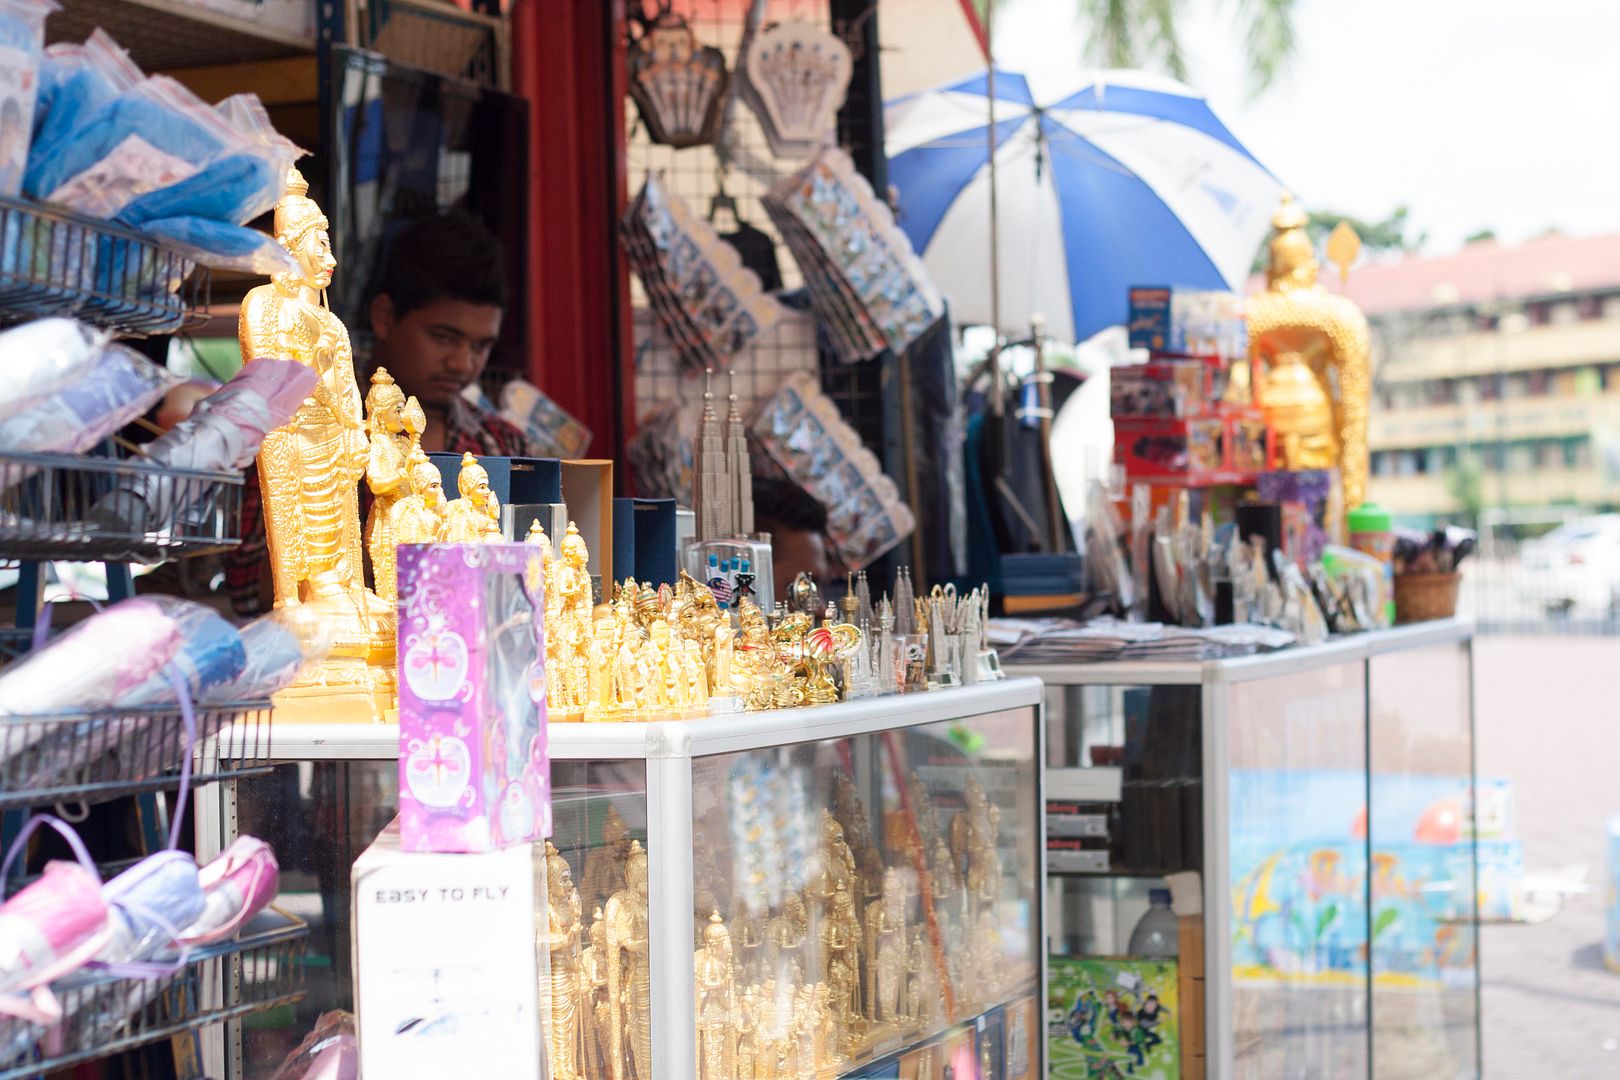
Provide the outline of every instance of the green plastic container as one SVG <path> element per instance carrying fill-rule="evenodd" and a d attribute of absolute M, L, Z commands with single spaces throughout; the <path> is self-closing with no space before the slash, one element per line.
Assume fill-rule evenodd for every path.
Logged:
<path fill-rule="evenodd" d="M 1395 619 L 1394 580 L 1393 566 L 1395 542 L 1392 516 L 1388 510 L 1374 503 L 1365 503 L 1347 513 L 1347 522 L 1350 546 L 1378 559 L 1384 568 L 1384 626 L 1393 626 Z"/>

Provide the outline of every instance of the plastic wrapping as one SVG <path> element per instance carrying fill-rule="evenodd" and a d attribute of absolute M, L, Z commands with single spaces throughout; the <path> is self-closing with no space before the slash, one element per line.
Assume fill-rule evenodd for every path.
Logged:
<path fill-rule="evenodd" d="M 243 94 L 228 98 L 214 108 L 215 115 L 231 130 L 233 149 L 228 149 L 182 181 L 135 198 L 118 215 L 120 221 L 136 226 L 161 219 L 198 218 L 221 224 L 241 225 L 270 210 L 284 189 L 286 173 L 302 151 L 276 132 L 257 95 Z M 252 268 L 255 273 L 271 272 Z"/>
<path fill-rule="evenodd" d="M 75 454 L 85 452 L 149 409 L 180 379 L 127 347 L 114 344 L 103 350 L 86 376 L 74 384 L 51 395 L 0 424 L 0 451 Z"/>
<path fill-rule="evenodd" d="M 306 667 L 325 659 L 331 647 L 330 631 L 320 619 L 296 606 L 276 610 L 248 624 L 240 633 L 246 655 L 246 665 L 237 677 L 204 691 L 201 699 L 206 705 L 252 701 L 268 697 L 292 684 Z"/>
<path fill-rule="evenodd" d="M 0 716 L 24 716 L 76 711 L 104 706 L 142 685 L 174 657 L 182 642 L 182 630 L 176 619 L 152 598 L 137 597 L 111 605 L 0 672 Z"/>
<path fill-rule="evenodd" d="M 59 6 L 47 0 L 0 0 L 0 196 L 15 196 L 21 189 L 26 168 L 39 84 L 45 18 Z"/>
<path fill-rule="evenodd" d="M 271 1080 L 357 1080 L 359 1073 L 358 1048 L 355 1019 L 351 1013 L 332 1011 L 321 1015 L 313 1029 L 296 1049 L 289 1053 L 273 1076 Z"/>
<path fill-rule="evenodd" d="M 82 124 L 52 152 L 30 160 L 24 187 L 31 195 L 97 218 L 112 218 L 141 196 L 185 180 L 217 156 L 241 143 L 241 136 L 207 105 L 173 79 L 156 75 L 93 110 Z"/>
<path fill-rule="evenodd" d="M 142 223 L 140 227 L 164 246 L 198 263 L 218 269 L 227 269 L 260 276 L 297 272 L 297 261 L 270 236 L 255 229 L 194 216 L 160 218 Z"/>
<path fill-rule="evenodd" d="M 285 424 L 314 389 L 317 377 L 313 369 L 291 360 L 260 358 L 249 361 L 226 385 L 200 402 L 190 416 L 144 448 L 148 459 L 172 468 L 208 471 L 235 471 L 246 467 L 255 457 L 266 433 Z M 117 488 L 97 502 L 90 514 L 91 521 L 116 531 L 146 532 L 156 523 L 186 517 L 191 508 L 175 505 L 177 491 L 198 492 L 197 485 L 180 483 L 170 476 L 138 476 L 121 479 Z"/>
<path fill-rule="evenodd" d="M 186 945 L 209 944 L 229 937 L 246 924 L 275 898 L 279 889 L 279 866 L 269 845 L 255 837 L 243 835 L 238 837 L 199 873 L 203 897 L 203 909 L 183 930 L 179 939 Z"/>
<path fill-rule="evenodd" d="M 94 111 L 137 85 L 144 76 L 126 53 L 104 30 L 97 28 L 83 44 L 58 44 L 48 48 L 42 67 L 33 141 L 29 151 L 30 161 L 52 153 L 82 125 Z"/>
<path fill-rule="evenodd" d="M 102 895 L 109 909 L 110 939 L 91 963 L 101 967 L 147 962 L 174 950 L 182 931 L 204 913 L 205 903 L 197 866 L 190 853 L 166 851 L 147 857 L 102 886 Z"/>
<path fill-rule="evenodd" d="M 108 341 L 106 334 L 66 318 L 39 319 L 0 333 L 0 368 L 6 376 L 0 380 L 0 420 L 8 419 L 87 376 Z"/>
<path fill-rule="evenodd" d="M 199 699 L 212 688 L 240 677 L 248 661 L 240 631 L 214 609 L 198 603 L 167 596 L 145 598 L 160 607 L 179 627 L 183 640 L 171 659 L 189 688 L 193 702 Z M 176 690 L 166 667 L 154 673 L 141 684 L 118 696 L 112 703 L 122 707 L 145 705 L 176 705 Z"/>

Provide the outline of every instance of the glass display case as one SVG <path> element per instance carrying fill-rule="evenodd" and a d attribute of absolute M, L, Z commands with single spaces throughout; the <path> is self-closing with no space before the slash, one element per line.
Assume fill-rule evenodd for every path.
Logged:
<path fill-rule="evenodd" d="M 1065 1065 L 1115 1055 L 1132 1063 L 1173 1064 L 1181 1077 L 1371 1076 L 1381 1079 L 1479 1075 L 1478 879 L 1474 801 L 1471 628 L 1447 620 L 1240 660 L 1008 667 L 1046 681 L 1047 905 L 1053 1076 Z M 1143 947 L 1153 891 L 1171 874 L 1199 884 L 1176 905 L 1203 911 L 1180 919 L 1174 947 Z M 1170 1018 L 1143 1024 L 1142 1003 L 1153 989 Z M 1134 1024 L 1098 1022 L 1133 1010 Z"/>
<path fill-rule="evenodd" d="M 1043 1074 L 1041 687 L 1034 679 L 1018 679 L 949 691 L 683 722 L 550 725 L 555 823 L 546 862 L 548 905 L 537 928 L 551 1076 L 611 1080 L 694 1075 L 703 1078 L 979 1075 L 1031 1080 Z M 199 842 L 206 849 L 247 831 L 284 850 L 282 902 L 312 925 L 310 990 L 287 1034 L 235 1031 L 213 1049 L 214 1076 L 265 1078 L 321 1011 L 351 1006 L 348 866 L 393 815 L 397 795 L 396 728 L 288 725 L 274 731 L 272 776 L 242 781 L 199 808 Z"/>

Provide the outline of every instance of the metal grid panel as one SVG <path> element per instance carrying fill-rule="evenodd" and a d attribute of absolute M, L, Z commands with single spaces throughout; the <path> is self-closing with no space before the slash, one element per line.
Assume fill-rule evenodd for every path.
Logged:
<path fill-rule="evenodd" d="M 625 99 L 628 132 L 627 163 L 631 187 L 636 189 L 650 171 L 661 171 L 669 190 L 688 202 L 696 213 L 706 216 L 721 187 L 736 201 L 739 218 L 773 238 L 785 290 L 803 285 L 801 273 L 760 201 L 772 184 L 804 165 L 803 159 L 774 159 L 755 114 L 738 99 L 732 104 L 726 141 L 732 158 L 723 178 L 715 148 L 707 145 L 680 150 L 652 143 L 632 101 Z M 740 404 L 745 410 L 766 400 L 788 374 L 817 368 L 813 319 L 796 313 L 732 362 Z M 701 408 L 702 373 L 682 376 L 674 364 L 669 345 L 646 310 L 646 298 L 638 282 L 632 281 L 637 359 L 636 403 L 638 419 L 660 404 L 679 399 L 685 407 Z M 884 431 L 881 373 L 877 364 L 831 365 L 821 374 L 824 390 L 871 449 L 881 455 Z M 734 76 L 748 6 L 732 0 L 676 0 L 674 10 L 687 18 L 701 43 L 721 49 Z M 766 11 L 766 23 L 800 20 L 835 29 L 829 0 L 771 0 Z M 861 125 L 840 122 L 839 140 L 871 136 Z M 861 56 L 856 56 L 856 80 L 861 78 Z"/>

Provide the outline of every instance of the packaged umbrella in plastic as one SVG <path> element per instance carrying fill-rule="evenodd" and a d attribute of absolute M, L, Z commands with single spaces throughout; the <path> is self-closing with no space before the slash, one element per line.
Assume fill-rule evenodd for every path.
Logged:
<path fill-rule="evenodd" d="M 150 408 L 181 379 L 127 347 L 114 344 L 103 350 L 86 376 L 0 423 L 0 451 L 75 454 L 87 451 Z M 21 478 L 14 470 L 7 474 L 12 483 Z"/>
<path fill-rule="evenodd" d="M 241 94 L 225 99 L 213 111 L 233 135 L 225 148 L 196 172 L 178 182 L 137 197 L 117 214 L 119 220 L 139 228 L 156 219 L 197 218 L 228 225 L 241 225 L 270 210 L 284 189 L 286 173 L 303 151 L 276 132 L 256 94 Z"/>
<path fill-rule="evenodd" d="M 254 837 L 244 835 L 238 837 L 221 853 L 200 870 L 200 879 L 204 900 L 203 911 L 183 929 L 179 940 L 186 945 L 210 944 L 230 937 L 248 923 L 274 899 L 279 889 L 279 867 L 270 845 Z"/>
<path fill-rule="evenodd" d="M 38 91 L 45 21 L 48 14 L 59 6 L 50 0 L 0 0 L 0 196 L 15 196 L 21 188 L 27 163 Z"/>
<path fill-rule="evenodd" d="M 0 716 L 17 717 L 78 711 L 105 705 L 128 694 L 145 683 L 173 659 L 183 640 L 182 626 L 170 611 L 150 597 L 136 597 L 110 605 L 0 672 Z M 4 756 L 4 734 L 0 734 L 0 756 Z"/>
<path fill-rule="evenodd" d="M 185 681 L 193 701 L 199 700 L 211 688 L 236 679 L 246 666 L 246 654 L 240 631 L 215 609 L 196 602 L 168 596 L 154 596 L 144 598 L 161 607 L 180 629 L 181 641 L 170 662 Z M 121 707 L 149 705 L 177 706 L 178 702 L 170 666 L 166 666 L 120 696 L 111 703 Z"/>
<path fill-rule="evenodd" d="M 199 403 L 191 416 L 145 447 L 146 458 L 172 468 L 208 471 L 237 471 L 252 462 L 266 433 L 285 424 L 314 389 L 317 377 L 313 369 L 292 360 L 261 358 L 251 360 L 223 387 Z M 175 520 L 184 519 L 193 508 L 182 504 L 185 498 L 203 493 L 196 484 L 170 476 L 146 475 L 122 478 L 115 489 L 95 504 L 89 519 L 107 529 L 143 533 Z"/>
<path fill-rule="evenodd" d="M 6 373 L 0 384 L 0 420 L 7 419 L 87 376 L 107 343 L 107 334 L 70 319 L 50 318 L 37 320 L 0 333 L 0 369 Z"/>
<path fill-rule="evenodd" d="M 284 1059 L 270 1080 L 355 1080 L 359 1075 L 358 1047 L 354 1015 L 346 1012 L 332 1011 L 320 1015 L 313 1029 L 295 1049 Z"/>
<path fill-rule="evenodd" d="M 297 272 L 297 260 L 268 234 L 255 229 L 194 216 L 162 218 L 144 222 L 140 227 L 164 246 L 202 265 L 260 276 Z"/>
<path fill-rule="evenodd" d="M 276 610 L 251 622 L 240 631 L 247 659 L 246 665 L 238 676 L 204 691 L 201 700 L 208 705 L 255 701 L 266 698 L 293 684 L 306 668 L 325 659 L 331 647 L 330 631 L 323 621 L 299 607 L 288 607 Z"/>

